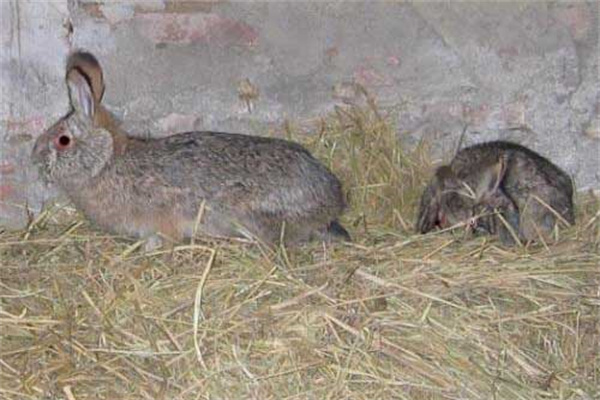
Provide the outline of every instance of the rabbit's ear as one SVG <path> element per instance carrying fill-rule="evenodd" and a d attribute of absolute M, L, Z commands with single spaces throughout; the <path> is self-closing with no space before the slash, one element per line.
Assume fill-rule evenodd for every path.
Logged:
<path fill-rule="evenodd" d="M 441 198 L 447 182 L 451 180 L 454 176 L 449 166 L 442 166 L 437 169 L 433 178 L 422 194 L 416 228 L 419 233 L 426 233 L 434 229 L 439 223 L 441 211 Z"/>
<path fill-rule="evenodd" d="M 74 69 L 78 69 L 86 78 L 89 82 L 96 104 L 100 104 L 105 90 L 102 68 L 95 56 L 90 53 L 83 51 L 77 51 L 70 54 L 67 60 L 67 64 L 66 69 L 67 75 Z"/>
<path fill-rule="evenodd" d="M 75 112 L 85 117 L 92 121 L 95 113 L 95 104 L 90 83 L 88 81 L 84 75 L 77 69 L 72 69 L 67 75 L 67 83 L 69 91 L 70 102 Z"/>
<path fill-rule="evenodd" d="M 434 180 L 426 188 L 423 193 L 421 199 L 419 210 L 418 218 L 416 222 L 416 231 L 423 234 L 429 232 L 435 228 L 438 222 L 438 215 L 440 211 L 440 199 L 437 193 Z"/>
<path fill-rule="evenodd" d="M 506 173 L 507 163 L 505 157 L 500 157 L 498 161 L 482 172 L 482 178 L 477 188 L 476 194 L 478 199 L 481 200 L 489 199 L 498 194 Z"/>
<path fill-rule="evenodd" d="M 437 185 L 436 186 L 438 190 L 438 195 L 441 196 L 442 191 L 453 190 L 457 190 L 463 187 L 460 179 L 456 175 L 450 166 L 445 165 L 440 167 L 436 170 L 434 179 Z"/>
<path fill-rule="evenodd" d="M 437 169 L 435 173 L 435 179 L 438 184 L 442 187 L 451 182 L 454 178 L 454 174 L 450 166 L 442 166 L 438 168 Z"/>

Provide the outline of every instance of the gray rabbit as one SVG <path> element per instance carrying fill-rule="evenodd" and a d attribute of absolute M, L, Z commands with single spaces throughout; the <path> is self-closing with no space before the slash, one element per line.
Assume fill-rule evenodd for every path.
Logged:
<path fill-rule="evenodd" d="M 190 132 L 159 139 L 140 139 L 131 137 L 121 130 L 118 123 L 101 104 L 104 91 L 103 74 L 100 64 L 92 54 L 78 50 L 68 57 L 66 76 L 72 110 L 37 139 L 32 156 L 46 180 L 57 185 L 86 216 L 101 228 L 115 233 L 148 239 L 147 246 L 152 248 L 162 243 L 163 237 L 178 241 L 197 232 L 218 237 L 251 237 L 271 244 L 283 237 L 286 243 L 296 243 L 314 239 L 326 240 L 333 239 L 350 240 L 349 233 L 336 221 L 346 206 L 340 181 L 301 145 L 280 139 L 214 132 Z"/>
<path fill-rule="evenodd" d="M 527 148 L 517 144 L 503 141 L 494 141 L 475 145 L 459 151 L 450 164 L 437 169 L 434 176 L 422 195 L 416 227 L 420 233 L 426 233 L 437 227 L 444 228 L 465 224 L 471 229 L 492 234 L 498 234 L 503 244 L 512 244 L 517 240 L 532 241 L 542 238 L 547 239 L 556 225 L 573 225 L 575 221 L 573 202 L 573 185 L 569 176 L 546 158 Z"/>

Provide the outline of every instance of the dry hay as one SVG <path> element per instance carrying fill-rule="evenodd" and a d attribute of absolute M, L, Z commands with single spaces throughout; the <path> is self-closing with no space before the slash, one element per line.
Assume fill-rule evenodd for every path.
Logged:
<path fill-rule="evenodd" d="M 297 249 L 265 249 L 249 243 L 198 239 L 194 242 L 149 254 L 140 253 L 138 243 L 97 232 L 67 208 L 52 208 L 36 218 L 25 231 L 0 233 L 0 382 L 0 398 L 7 399 L 555 399 L 591 399 L 600 397 L 600 202 L 593 195 L 579 196 L 577 226 L 559 233 L 556 245 L 504 248 L 491 237 L 466 237 L 461 231 L 418 235 L 411 233 L 415 202 L 430 168 L 424 147 L 405 153 L 396 142 L 393 130 L 374 108 L 345 110 L 319 124 L 319 134 L 303 140 L 343 178 L 353 204 L 344 220 L 356 242 L 325 247 L 315 244 Z"/>

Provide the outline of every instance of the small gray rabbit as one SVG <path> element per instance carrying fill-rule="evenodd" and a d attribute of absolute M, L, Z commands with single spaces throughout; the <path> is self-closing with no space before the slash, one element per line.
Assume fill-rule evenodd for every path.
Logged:
<path fill-rule="evenodd" d="M 573 225 L 575 221 L 573 202 L 573 185 L 569 176 L 558 167 L 545 158 L 531 150 L 518 144 L 502 141 L 494 141 L 475 145 L 459 151 L 449 165 L 439 167 L 422 195 L 416 227 L 419 233 L 426 233 L 437 227 L 444 228 L 465 224 L 470 229 L 498 235 L 503 243 L 509 245 L 517 240 L 532 241 L 542 238 L 548 238 L 557 224 Z"/>
<path fill-rule="evenodd" d="M 101 104 L 104 88 L 102 68 L 96 58 L 90 53 L 78 51 L 70 55 L 67 62 L 66 78 L 72 110 L 37 139 L 31 156 L 46 180 L 58 186 L 87 217 L 101 228 L 114 233 L 147 239 L 147 249 L 159 246 L 164 237 L 177 241 L 199 232 L 209 236 L 254 238 L 272 244 L 283 238 L 286 243 L 296 243 L 314 239 L 326 240 L 333 239 L 350 240 L 350 235 L 336 220 L 346 207 L 340 181 L 302 146 L 286 140 L 218 132 L 190 132 L 159 139 L 140 139 L 129 136 L 121 130 L 118 123 Z"/>

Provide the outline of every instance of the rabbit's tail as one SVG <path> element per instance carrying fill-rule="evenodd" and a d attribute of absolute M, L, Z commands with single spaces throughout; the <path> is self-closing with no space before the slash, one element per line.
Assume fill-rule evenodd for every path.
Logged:
<path fill-rule="evenodd" d="M 334 239 L 350 242 L 351 241 L 351 237 L 347 230 L 336 220 L 334 220 L 327 226 L 327 232 L 333 240 Z"/>

